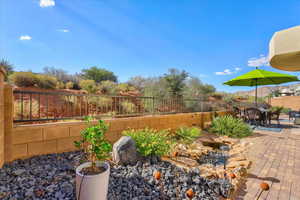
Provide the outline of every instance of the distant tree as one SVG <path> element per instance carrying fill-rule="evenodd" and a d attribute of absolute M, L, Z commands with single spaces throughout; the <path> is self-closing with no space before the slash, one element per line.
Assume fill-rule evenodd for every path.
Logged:
<path fill-rule="evenodd" d="M 80 79 L 80 75 L 75 73 L 76 74 L 68 74 L 65 70 L 53 67 L 44 67 L 43 72 L 43 74 L 56 77 L 57 80 L 66 83 L 72 81 L 70 82 L 76 83 L 78 84 Z"/>
<path fill-rule="evenodd" d="M 5 72 L 6 70 L 6 75 L 5 80 L 7 80 L 8 76 L 12 74 L 13 72 L 13 65 L 11 64 L 6 60 L 5 59 L 1 59 L 0 62 L 0 68 L 4 68 Z"/>
<path fill-rule="evenodd" d="M 144 89 L 147 82 L 147 78 L 145 78 L 141 76 L 134 76 L 136 77 L 131 77 L 127 83 L 132 86 L 141 91 L 141 93 L 143 89 Z"/>
<path fill-rule="evenodd" d="M 182 93 L 185 86 L 185 81 L 188 76 L 188 73 L 183 70 L 184 71 L 179 71 L 178 69 L 172 68 L 173 69 L 169 69 L 168 73 L 164 74 L 163 78 L 165 79 L 167 83 L 167 87 L 169 91 L 172 96 L 182 96 Z"/>
<path fill-rule="evenodd" d="M 209 84 L 203 84 L 201 88 L 202 93 L 205 94 L 212 94 L 212 93 L 216 92 L 216 89 L 213 85 Z"/>
<path fill-rule="evenodd" d="M 65 70 L 53 67 L 44 67 L 43 70 L 45 75 L 48 75 L 53 76 L 57 78 L 57 80 L 65 82 L 68 80 L 69 76 L 67 72 Z"/>
<path fill-rule="evenodd" d="M 82 76 L 84 79 L 88 79 L 93 80 L 97 83 L 100 83 L 102 81 L 111 80 L 109 81 L 117 82 L 117 76 L 112 72 L 102 68 L 99 68 L 95 66 L 92 67 L 88 69 L 83 69 L 82 72 Z"/>
<path fill-rule="evenodd" d="M 194 98 L 199 97 L 203 95 L 202 90 L 202 88 L 203 84 L 199 78 L 195 77 L 193 77 L 189 78 L 186 82 L 186 85 L 184 91 L 184 96 L 187 98 Z"/>
<path fill-rule="evenodd" d="M 168 91 L 167 83 L 165 79 L 160 77 L 152 77 L 154 78 L 149 78 L 145 79 L 144 87 L 142 90 L 144 96 L 151 96 L 161 98 L 165 98 L 170 96 L 170 95 Z"/>

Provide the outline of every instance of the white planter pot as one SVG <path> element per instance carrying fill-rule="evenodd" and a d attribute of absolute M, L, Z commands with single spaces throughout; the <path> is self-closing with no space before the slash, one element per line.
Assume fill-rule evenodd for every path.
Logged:
<path fill-rule="evenodd" d="M 84 168 L 86 168 L 91 166 L 91 162 L 87 162 L 82 164 L 76 168 L 76 196 L 77 200 L 106 200 L 107 198 L 108 185 L 109 183 L 110 165 L 106 162 L 98 162 L 97 161 L 96 166 L 104 166 L 106 169 L 106 171 L 102 173 L 94 175 L 84 175 L 84 176 L 79 172 Z"/>

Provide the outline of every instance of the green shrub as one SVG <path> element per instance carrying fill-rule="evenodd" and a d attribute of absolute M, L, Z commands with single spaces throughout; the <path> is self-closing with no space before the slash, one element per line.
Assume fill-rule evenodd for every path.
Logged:
<path fill-rule="evenodd" d="M 124 101 L 122 102 L 121 103 L 121 107 L 122 105 L 123 112 L 128 113 L 134 113 L 136 111 L 136 107 L 135 104 L 129 101 Z"/>
<path fill-rule="evenodd" d="M 186 143 L 190 143 L 194 141 L 195 139 L 201 135 L 201 129 L 200 129 L 196 127 L 180 127 L 175 133 L 174 135 L 173 135 L 175 139 L 180 141 L 181 142 Z"/>
<path fill-rule="evenodd" d="M 169 153 L 172 145 L 170 138 L 168 136 L 169 133 L 166 130 L 160 131 L 155 130 L 146 128 L 147 129 L 134 130 L 134 129 L 123 131 L 122 135 L 130 136 L 136 143 L 138 152 L 142 155 L 145 156 L 161 156 L 165 155 Z"/>
<path fill-rule="evenodd" d="M 14 84 L 20 87 L 31 87 L 36 85 L 38 81 L 38 79 L 36 75 L 31 72 L 15 72 L 9 76 L 9 80 Z"/>
<path fill-rule="evenodd" d="M 37 79 L 37 85 L 39 88 L 48 89 L 52 89 L 56 88 L 57 82 L 58 82 L 56 78 L 53 76 L 44 75 L 38 74 L 40 75 L 36 75 Z"/>
<path fill-rule="evenodd" d="M 67 90 L 68 89 L 73 89 L 74 85 L 75 84 L 71 81 L 69 81 L 65 84 Z"/>
<path fill-rule="evenodd" d="M 210 131 L 219 135 L 225 135 L 230 137 L 239 138 L 245 137 L 250 135 L 252 134 L 252 130 L 250 126 L 247 124 L 241 119 L 236 118 L 230 115 L 226 115 L 228 116 L 223 116 L 214 118 L 212 122 L 212 127 L 211 125 Z"/>
<path fill-rule="evenodd" d="M 89 93 L 96 93 L 97 89 L 98 89 L 95 81 L 93 80 L 81 80 L 79 83 L 80 87 L 85 90 Z"/>

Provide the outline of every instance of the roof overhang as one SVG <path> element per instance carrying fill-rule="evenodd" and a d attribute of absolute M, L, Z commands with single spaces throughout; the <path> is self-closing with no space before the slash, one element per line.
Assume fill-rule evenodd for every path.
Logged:
<path fill-rule="evenodd" d="M 288 29 L 276 32 L 273 36 L 270 42 L 269 47 L 269 57 L 270 65 L 275 68 L 282 70 L 289 71 L 300 71 L 300 26 L 296 26 Z"/>

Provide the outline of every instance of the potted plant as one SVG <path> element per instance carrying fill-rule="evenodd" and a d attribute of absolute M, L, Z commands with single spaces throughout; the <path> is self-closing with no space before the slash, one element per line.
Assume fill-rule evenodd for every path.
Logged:
<path fill-rule="evenodd" d="M 108 127 L 103 120 L 99 120 L 97 124 L 93 126 L 91 117 L 87 117 L 85 120 L 87 121 L 88 127 L 81 132 L 82 140 L 74 142 L 76 147 L 84 150 L 84 154 L 87 161 L 80 165 L 76 169 L 76 196 L 78 200 L 106 200 L 107 193 L 109 181 L 110 167 L 109 163 L 104 161 L 109 157 L 112 148 L 110 143 L 105 140 L 104 135 L 108 128 Z"/>

